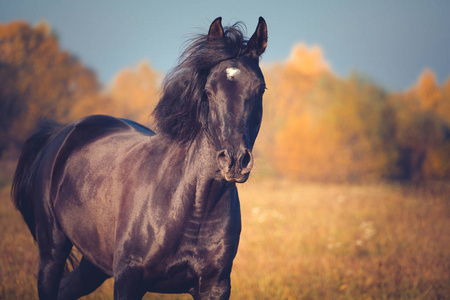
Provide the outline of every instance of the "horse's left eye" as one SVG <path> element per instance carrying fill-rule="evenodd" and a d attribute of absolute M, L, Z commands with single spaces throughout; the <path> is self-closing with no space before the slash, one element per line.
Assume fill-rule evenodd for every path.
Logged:
<path fill-rule="evenodd" d="M 261 86 L 258 91 L 258 96 L 263 96 L 263 93 L 264 95 L 266 88 L 267 90 L 266 86 Z"/>
<path fill-rule="evenodd" d="M 211 91 L 210 90 L 205 88 L 204 91 L 205 95 L 209 97 L 213 96 L 212 95 Z"/>

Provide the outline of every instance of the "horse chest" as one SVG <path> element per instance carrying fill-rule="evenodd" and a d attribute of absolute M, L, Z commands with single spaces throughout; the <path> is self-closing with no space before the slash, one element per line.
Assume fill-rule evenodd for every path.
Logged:
<path fill-rule="evenodd" d="M 209 274 L 218 274 L 230 268 L 235 254 L 239 237 L 239 232 L 230 232 L 225 225 L 223 220 L 212 220 L 197 224 L 191 220 L 184 229 L 182 235 L 178 237 L 179 243 L 171 250 L 174 252 L 165 251 L 156 257 L 150 258 L 144 263 L 144 277 L 150 291 L 167 293 L 168 292 L 187 292 L 194 288 L 198 288 L 198 284 L 201 279 L 208 280 Z"/>

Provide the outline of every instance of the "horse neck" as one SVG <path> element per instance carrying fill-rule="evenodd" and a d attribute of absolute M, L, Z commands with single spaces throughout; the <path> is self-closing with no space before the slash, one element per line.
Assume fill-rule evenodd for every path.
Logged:
<path fill-rule="evenodd" d="M 234 186 L 234 183 L 230 183 L 223 179 L 219 171 L 217 161 L 217 151 L 213 145 L 209 141 L 204 133 L 199 133 L 198 135 L 188 148 L 187 152 L 188 158 L 188 167 L 192 171 L 186 176 L 190 177 L 191 184 L 195 184 L 195 201 L 194 206 L 197 213 L 208 211 L 221 200 L 222 196 L 231 188 Z"/>
<path fill-rule="evenodd" d="M 196 137 L 186 148 L 186 161 L 189 169 L 193 171 L 197 180 L 207 180 L 215 178 L 220 179 L 217 177 L 218 173 L 218 166 L 216 156 L 217 152 L 213 145 L 209 142 L 205 134 L 201 132 Z"/>

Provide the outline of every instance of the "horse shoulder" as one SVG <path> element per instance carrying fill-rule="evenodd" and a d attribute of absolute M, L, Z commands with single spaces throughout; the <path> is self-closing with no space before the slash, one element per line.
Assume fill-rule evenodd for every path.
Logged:
<path fill-rule="evenodd" d="M 54 155 L 48 155 L 52 161 L 52 196 L 55 197 L 57 182 L 62 178 L 67 160 L 71 157 L 73 153 L 88 145 L 93 144 L 104 138 L 128 132 L 140 135 L 154 136 L 154 132 L 140 124 L 127 120 L 104 115 L 92 115 L 80 119 L 67 125 L 54 139 L 48 146 L 50 151 Z"/>

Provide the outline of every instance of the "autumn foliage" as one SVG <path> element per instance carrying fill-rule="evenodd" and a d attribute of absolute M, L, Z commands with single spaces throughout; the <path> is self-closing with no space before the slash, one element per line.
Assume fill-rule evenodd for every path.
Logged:
<path fill-rule="evenodd" d="M 389 93 L 360 74 L 353 74 L 346 78 L 340 78 L 333 74 L 323 57 L 318 47 L 309 48 L 299 44 L 293 50 L 290 58 L 284 62 L 266 66 L 264 70 L 269 89 L 265 101 L 265 114 L 258 149 L 275 173 L 295 179 L 327 182 L 362 181 L 386 179 L 394 179 L 418 182 L 448 178 L 450 173 L 450 79 L 442 86 L 438 85 L 432 71 L 426 70 L 421 74 L 416 85 L 403 93 Z"/>
<path fill-rule="evenodd" d="M 264 114 L 263 125 L 256 144 L 255 152 L 260 161 L 262 173 L 285 176 L 297 180 L 328 182 L 365 181 L 392 179 L 418 182 L 450 178 L 450 79 L 440 87 L 432 70 L 425 70 L 419 77 L 416 85 L 401 93 L 389 93 L 363 76 L 356 73 L 344 79 L 336 76 L 326 61 L 320 48 L 296 45 L 286 61 L 263 66 L 268 88 L 264 101 Z M 59 49 L 58 40 L 46 22 L 33 27 L 23 22 L 13 22 L 8 24 L 0 24 L 0 153 L 17 148 L 34 129 L 41 118 L 49 118 L 64 122 L 92 114 L 106 114 L 128 118 L 152 126 L 151 113 L 159 98 L 158 91 L 161 75 L 145 62 L 119 72 L 109 86 L 101 87 L 94 72 L 68 52 Z"/>
<path fill-rule="evenodd" d="M 60 51 L 57 38 L 46 23 L 41 23 L 33 27 L 23 22 L 15 22 L 8 24 L 0 24 L 0 152 L 12 146 L 19 147 L 26 137 L 32 133 L 38 121 L 44 118 L 67 122 L 83 116 L 98 113 L 130 118 L 143 123 L 148 123 L 152 108 L 157 100 L 159 74 L 146 63 L 141 63 L 137 68 L 124 70 L 117 75 L 110 87 L 105 89 L 101 87 L 94 72 L 84 65 L 75 57 L 66 51 Z"/>
<path fill-rule="evenodd" d="M 4 149 L 13 143 L 19 146 L 32 131 L 39 119 L 44 118 L 52 118 L 68 122 L 72 105 L 88 95 L 95 94 L 99 88 L 99 84 L 94 73 L 67 52 L 59 49 L 58 41 L 44 22 L 32 28 L 28 24 L 21 22 L 14 22 L 9 24 L 0 24 L 0 125 L 1 129 L 0 144 L 0 149 Z"/>

